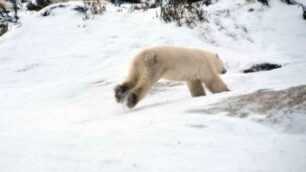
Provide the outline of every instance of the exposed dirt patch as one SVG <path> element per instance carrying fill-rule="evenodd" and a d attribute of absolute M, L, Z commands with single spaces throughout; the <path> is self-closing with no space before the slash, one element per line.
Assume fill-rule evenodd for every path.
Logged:
<path fill-rule="evenodd" d="M 255 121 L 265 123 L 271 125 L 277 125 L 282 127 L 280 128 L 287 130 L 291 132 L 301 132 L 306 133 L 306 85 L 301 86 L 293 87 L 283 90 L 259 90 L 252 93 L 234 97 L 226 98 L 221 102 L 213 104 L 208 107 L 202 109 L 190 110 L 187 112 L 198 113 L 215 114 L 219 113 L 224 112 L 230 116 L 235 116 L 243 118 L 253 114 L 256 114 L 258 118 L 254 118 Z"/>

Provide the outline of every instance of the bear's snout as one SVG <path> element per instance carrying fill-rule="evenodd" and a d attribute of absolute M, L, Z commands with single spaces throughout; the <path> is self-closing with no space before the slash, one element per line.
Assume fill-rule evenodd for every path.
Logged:
<path fill-rule="evenodd" d="M 225 70 L 224 68 L 221 73 L 224 74 L 227 72 L 226 68 Z"/>

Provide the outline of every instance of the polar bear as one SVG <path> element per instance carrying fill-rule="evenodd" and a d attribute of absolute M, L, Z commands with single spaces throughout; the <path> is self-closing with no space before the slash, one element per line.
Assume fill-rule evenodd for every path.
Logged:
<path fill-rule="evenodd" d="M 146 95 L 149 90 L 160 78 L 175 81 L 186 81 L 191 94 L 194 97 L 206 95 L 202 83 L 213 93 L 218 93 L 230 90 L 218 75 L 227 72 L 222 61 L 218 56 L 219 55 L 199 49 L 188 48 L 169 46 L 159 46 L 143 50 L 137 55 L 132 62 L 127 79 L 122 84 L 118 85 L 114 88 L 116 102 L 121 103 L 126 100 L 126 104 L 129 108 L 133 108 Z"/>

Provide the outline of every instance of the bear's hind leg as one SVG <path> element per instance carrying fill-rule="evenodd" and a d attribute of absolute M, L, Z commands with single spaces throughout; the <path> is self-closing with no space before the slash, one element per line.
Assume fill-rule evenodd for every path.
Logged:
<path fill-rule="evenodd" d="M 205 92 L 204 88 L 202 84 L 201 80 L 189 80 L 191 81 L 187 81 L 187 85 L 192 96 L 193 97 L 204 96 L 206 95 Z"/>
<path fill-rule="evenodd" d="M 127 105 L 130 109 L 131 108 L 135 107 L 138 102 L 143 98 L 144 98 L 147 93 L 154 84 L 158 81 L 160 77 L 158 75 L 154 74 L 144 74 L 143 77 L 139 80 L 134 88 L 130 90 L 127 96 Z"/>
<path fill-rule="evenodd" d="M 126 96 L 128 92 L 128 87 L 126 85 L 122 84 L 123 85 L 117 85 L 114 89 L 116 101 L 119 103 L 123 102 L 123 101 Z"/>
<path fill-rule="evenodd" d="M 136 84 L 136 78 L 135 81 L 128 81 L 128 80 L 121 84 L 122 85 L 117 85 L 114 89 L 116 101 L 119 103 L 123 102 L 123 101 L 127 95 L 129 91 L 130 90 L 134 88 Z"/>
<path fill-rule="evenodd" d="M 213 93 L 218 93 L 228 91 L 230 91 L 226 85 L 218 75 L 208 84 L 205 84 L 209 90 Z"/>
<path fill-rule="evenodd" d="M 136 85 L 138 79 L 138 75 L 136 70 L 134 66 L 133 65 L 130 69 L 128 77 L 121 85 L 117 85 L 114 89 L 116 101 L 119 103 L 123 102 L 128 93 L 129 90 L 133 89 Z"/>

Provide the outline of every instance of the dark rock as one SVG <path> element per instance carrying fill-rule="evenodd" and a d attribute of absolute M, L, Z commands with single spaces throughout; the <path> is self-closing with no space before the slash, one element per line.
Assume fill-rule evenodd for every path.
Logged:
<path fill-rule="evenodd" d="M 79 5 L 73 8 L 73 10 L 74 10 L 81 13 L 86 13 L 88 10 L 89 9 L 83 6 L 79 6 Z"/>
<path fill-rule="evenodd" d="M 282 67 L 281 65 L 268 63 L 261 63 L 263 64 L 258 64 L 254 65 L 248 69 L 243 70 L 243 73 L 249 73 L 253 72 L 266 71 L 276 69 Z"/>

